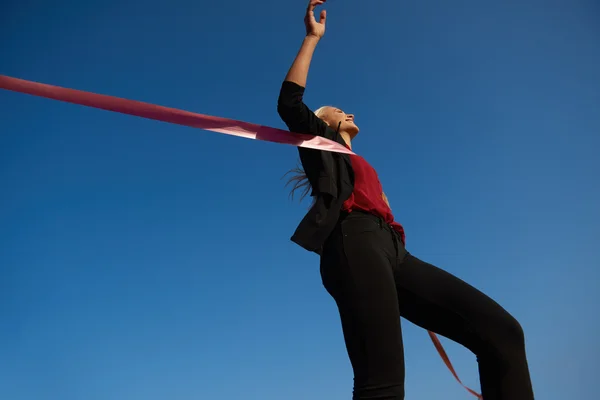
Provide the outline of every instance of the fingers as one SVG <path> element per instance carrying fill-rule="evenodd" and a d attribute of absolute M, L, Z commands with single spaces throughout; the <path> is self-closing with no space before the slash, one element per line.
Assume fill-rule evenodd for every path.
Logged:
<path fill-rule="evenodd" d="M 325 0 L 310 0 L 308 7 L 308 12 L 313 12 L 316 7 L 325 3 L 327 1 Z"/>
<path fill-rule="evenodd" d="M 310 0 L 307 11 L 307 15 L 306 15 L 310 20 L 314 20 L 314 9 L 318 6 L 323 4 L 328 0 Z M 324 10 L 321 13 L 320 23 L 324 24 L 326 16 L 326 14 Z"/>
<path fill-rule="evenodd" d="M 320 19 L 321 20 L 317 21 L 314 14 L 314 9 L 318 6 L 323 4 L 328 0 L 310 0 L 308 6 L 307 11 L 305 17 L 305 23 L 308 31 L 314 31 L 320 24 L 321 28 L 319 29 L 324 29 L 325 26 L 326 14 L 325 10 L 322 10 L 320 14 Z"/>

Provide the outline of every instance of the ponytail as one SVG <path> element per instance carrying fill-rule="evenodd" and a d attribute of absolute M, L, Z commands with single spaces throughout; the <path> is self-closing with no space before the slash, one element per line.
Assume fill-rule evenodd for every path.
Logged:
<path fill-rule="evenodd" d="M 297 190 L 301 190 L 300 195 L 300 202 L 311 192 L 312 188 L 305 172 L 303 168 L 299 164 L 296 167 L 288 171 L 284 176 L 284 177 L 291 173 L 293 175 L 287 180 L 286 187 L 292 183 L 292 188 L 289 195 L 292 200 L 294 195 Z M 325 110 L 328 106 L 323 106 L 314 111 L 314 114 L 320 119 Z"/>
<path fill-rule="evenodd" d="M 292 188 L 289 195 L 292 200 L 297 190 L 300 190 L 300 201 L 302 201 L 310 192 L 312 188 L 305 172 L 302 167 L 298 165 L 294 168 L 288 171 L 284 176 L 291 174 L 293 175 L 287 180 L 286 187 L 291 184 Z"/>

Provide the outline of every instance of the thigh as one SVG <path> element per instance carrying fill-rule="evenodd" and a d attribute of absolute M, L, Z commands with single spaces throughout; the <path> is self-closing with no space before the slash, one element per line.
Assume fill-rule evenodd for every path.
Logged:
<path fill-rule="evenodd" d="M 332 237 L 323 254 L 321 265 L 321 272 L 324 285 L 335 300 L 339 310 L 347 351 L 355 373 L 355 391 L 367 390 L 374 385 L 402 385 L 404 378 L 404 359 L 397 292 L 393 274 L 393 267 L 384 236 L 376 226 L 354 221 L 342 226 Z"/>
<path fill-rule="evenodd" d="M 397 266 L 395 272 L 396 284 L 401 315 L 408 320 L 425 329 L 433 331 L 462 344 L 474 352 L 480 352 L 482 346 L 495 336 L 503 334 L 502 330 L 512 318 L 498 303 L 480 291 L 453 275 L 431 264 L 425 262 L 409 254 L 401 264 Z"/>

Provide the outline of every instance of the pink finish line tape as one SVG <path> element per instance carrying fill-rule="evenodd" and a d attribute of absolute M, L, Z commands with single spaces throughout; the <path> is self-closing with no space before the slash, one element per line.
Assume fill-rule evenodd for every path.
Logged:
<path fill-rule="evenodd" d="M 355 154 L 350 150 L 336 142 L 322 137 L 304 134 L 294 133 L 284 130 L 246 122 L 195 113 L 133 100 L 126 99 L 29 81 L 7 76 L 0 75 L 0 88 L 8 90 L 71 103 L 150 119 L 226 134 L 246 138 L 326 151 L 350 154 Z"/>

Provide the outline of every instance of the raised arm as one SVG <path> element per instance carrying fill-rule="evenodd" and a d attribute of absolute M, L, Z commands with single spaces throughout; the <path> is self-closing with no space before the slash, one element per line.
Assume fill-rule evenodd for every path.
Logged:
<path fill-rule="evenodd" d="M 322 9 L 320 16 L 320 21 L 317 22 L 313 12 L 318 5 L 324 4 L 326 0 L 309 0 L 309 3 L 304 20 L 306 29 L 306 36 L 298 53 L 284 81 L 294 82 L 300 86 L 305 87 L 312 57 L 318 43 L 325 33 L 326 15 L 326 11 Z"/>
<path fill-rule="evenodd" d="M 277 107 L 279 115 L 291 131 L 299 133 L 307 133 L 327 137 L 332 136 L 326 124 L 316 116 L 306 105 L 303 101 L 303 97 L 310 65 L 316 46 L 325 33 L 326 11 L 321 11 L 320 21 L 316 21 L 314 11 L 317 6 L 323 4 L 327 0 L 310 0 L 305 17 L 306 34 L 299 51 L 290 68 L 281 87 Z"/>

